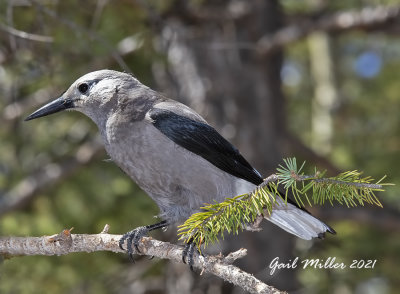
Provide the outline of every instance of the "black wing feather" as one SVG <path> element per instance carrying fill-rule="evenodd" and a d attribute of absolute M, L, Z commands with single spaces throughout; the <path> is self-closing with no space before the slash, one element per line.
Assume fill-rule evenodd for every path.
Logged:
<path fill-rule="evenodd" d="M 154 108 L 149 113 L 155 127 L 170 139 L 180 146 L 202 157 L 218 168 L 232 175 L 250 182 L 256 185 L 261 184 L 263 180 L 261 176 L 244 158 L 234 146 L 225 139 L 213 128 L 207 124 L 177 114 L 169 110 Z"/>

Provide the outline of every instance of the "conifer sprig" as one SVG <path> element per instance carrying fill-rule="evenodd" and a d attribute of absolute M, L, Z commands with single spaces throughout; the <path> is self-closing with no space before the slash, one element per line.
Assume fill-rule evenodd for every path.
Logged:
<path fill-rule="evenodd" d="M 263 183 L 250 193 L 226 199 L 220 203 L 208 204 L 201 208 L 201 212 L 193 214 L 179 229 L 180 240 L 193 241 L 200 250 L 201 245 L 206 246 L 217 241 L 219 237 L 223 238 L 225 232 L 237 234 L 250 224 L 254 223 L 257 216 L 271 214 L 273 208 L 276 203 L 276 197 L 281 197 L 287 203 L 288 194 L 292 194 L 294 199 L 299 206 L 304 207 L 304 201 L 309 205 L 322 205 L 328 200 L 332 206 L 334 202 L 351 207 L 367 203 L 382 207 L 381 203 L 376 196 L 374 192 L 383 191 L 383 186 L 391 184 L 382 183 L 386 176 L 375 182 L 371 177 L 362 177 L 362 173 L 356 170 L 344 172 L 334 177 L 324 177 L 325 172 L 314 171 L 314 175 L 305 175 L 302 171 L 304 163 L 298 168 L 295 158 L 283 159 L 285 165 L 279 165 L 276 173 L 265 179 Z M 283 187 L 284 192 L 278 190 Z"/>

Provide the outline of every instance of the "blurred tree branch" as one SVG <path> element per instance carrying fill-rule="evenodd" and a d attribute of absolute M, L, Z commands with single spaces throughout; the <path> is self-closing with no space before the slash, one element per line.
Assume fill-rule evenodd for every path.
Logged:
<path fill-rule="evenodd" d="M 59 15 L 54 11 L 42 5 L 40 1 L 34 0 L 28 0 L 36 6 L 38 10 L 42 11 L 45 14 L 65 25 L 73 31 L 80 34 L 88 36 L 89 38 L 98 42 L 109 51 L 111 55 L 117 63 L 123 70 L 128 72 L 132 72 L 129 67 L 124 60 L 117 50 L 114 49 L 114 46 L 101 36 L 92 30 L 89 30 L 80 26 L 74 22 L 66 18 Z"/>
<path fill-rule="evenodd" d="M 335 166 L 332 162 L 325 157 L 316 153 L 314 150 L 302 142 L 299 138 L 288 132 L 285 132 L 284 137 L 285 142 L 284 146 L 288 146 L 289 150 L 285 150 L 287 154 L 298 154 L 309 162 L 311 162 L 316 165 L 327 170 L 333 174 L 337 174 L 341 172 L 339 168 Z"/>
<path fill-rule="evenodd" d="M 385 230 L 389 232 L 398 231 L 400 230 L 400 213 L 397 209 L 390 207 L 390 203 L 387 203 L 384 209 L 377 207 L 366 206 L 364 207 L 357 207 L 350 209 L 343 207 L 336 206 L 333 210 L 330 206 L 308 209 L 317 217 L 322 217 L 327 220 L 342 221 L 352 221 L 361 224 L 376 228 L 381 230 Z"/>
<path fill-rule="evenodd" d="M 20 38 L 27 39 L 33 41 L 50 43 L 53 42 L 53 38 L 49 36 L 45 36 L 36 34 L 29 33 L 24 31 L 18 30 L 5 24 L 1 23 L 0 24 L 0 29 L 12 35 Z"/>
<path fill-rule="evenodd" d="M 170 17 L 177 17 L 189 24 L 195 24 L 213 21 L 219 22 L 223 22 L 241 19 L 247 16 L 251 15 L 251 11 L 252 5 L 245 1 L 231 1 L 224 5 L 218 6 L 218 4 L 213 6 L 195 6 L 190 1 L 182 0 L 176 0 L 169 10 L 161 14 L 156 18 L 163 19 Z M 140 0 L 141 5 L 149 11 L 150 8 L 146 1 Z"/>
<path fill-rule="evenodd" d="M 60 233 L 52 236 L 32 237 L 0 237 L 0 254 L 5 257 L 33 255 L 64 255 L 76 252 L 84 252 L 109 251 L 117 253 L 126 253 L 119 248 L 119 240 L 123 235 L 116 235 L 108 234 L 108 224 L 100 234 L 71 234 L 71 230 L 64 230 Z M 194 267 L 200 269 L 202 274 L 203 272 L 210 273 L 238 286 L 250 293 L 262 293 L 266 294 L 279 293 L 286 293 L 264 283 L 257 279 L 252 275 L 241 270 L 231 264 L 236 260 L 243 257 L 247 254 L 247 250 L 241 249 L 229 254 L 225 257 L 221 255 L 215 256 L 201 256 L 195 253 L 194 263 Z M 144 237 L 139 245 L 140 255 L 153 256 L 163 259 L 168 259 L 177 262 L 182 263 L 182 257 L 183 247 L 166 242 L 162 242 L 148 237 Z"/>
<path fill-rule="evenodd" d="M 11 103 L 3 107 L 0 118 L 0 122 L 3 126 L 8 123 L 18 119 L 22 120 L 21 117 L 25 114 L 31 109 L 37 105 L 45 103 L 54 91 L 54 87 L 48 86 L 50 87 L 44 87 L 32 93 L 21 99 Z"/>
<path fill-rule="evenodd" d="M 60 163 L 52 163 L 45 166 L 39 170 L 26 177 L 11 190 L 3 195 L 0 195 L 0 216 L 8 212 L 19 208 L 28 202 L 38 194 L 42 189 L 60 181 L 72 174 L 82 166 L 88 163 L 99 155 L 103 153 L 103 149 L 100 144 L 93 142 L 82 145 L 77 151 L 75 157 L 66 160 Z"/>
<path fill-rule="evenodd" d="M 356 29 L 361 30 L 377 30 L 383 26 L 397 21 L 399 24 L 400 14 L 400 5 L 395 5 L 391 6 L 386 6 L 368 7 L 358 10 L 344 11 L 321 17 L 322 18 L 304 20 L 303 22 L 297 22 L 291 25 L 285 27 L 279 30 L 275 33 L 271 35 L 264 35 L 257 43 L 256 49 L 261 56 L 269 54 L 279 48 L 284 47 L 301 39 L 316 31 L 337 32 L 352 30 Z"/>
<path fill-rule="evenodd" d="M 236 48 L 248 50 L 256 50 L 259 55 L 263 56 L 304 38 L 315 31 L 338 32 L 353 30 L 363 30 L 367 31 L 380 30 L 394 23 L 400 24 L 400 5 L 393 5 L 391 6 L 385 6 L 367 7 L 357 10 L 353 10 L 343 11 L 331 14 L 314 13 L 306 16 L 297 17 L 295 21 L 288 25 L 271 34 L 264 35 L 255 43 L 250 42 L 241 44 L 227 43 L 215 43 L 213 49 L 229 49 Z M 208 9 L 195 9 L 189 5 L 184 1 L 179 0 L 170 10 L 163 14 L 156 17 L 154 12 L 149 16 L 153 23 L 158 23 L 166 17 L 177 17 L 189 24 L 207 23 L 211 21 L 218 22 L 223 22 L 227 20 L 235 20 L 243 18 L 250 15 L 248 5 L 244 3 L 238 4 L 232 4 L 222 12 L 214 8 L 213 13 L 208 13 Z"/>

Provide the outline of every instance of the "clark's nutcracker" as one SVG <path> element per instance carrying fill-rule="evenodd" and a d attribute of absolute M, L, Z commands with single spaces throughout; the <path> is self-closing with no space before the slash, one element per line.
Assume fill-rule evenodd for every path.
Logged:
<path fill-rule="evenodd" d="M 106 149 L 112 160 L 136 182 L 159 206 L 163 221 L 157 224 L 141 227 L 126 233 L 120 241 L 121 249 L 126 239 L 128 252 L 132 255 L 132 242 L 137 251 L 140 239 L 150 231 L 176 223 L 181 223 L 207 203 L 220 202 L 227 198 L 250 192 L 264 181 L 262 177 L 244 158 L 235 147 L 226 140 L 198 114 L 190 108 L 166 97 L 142 84 L 130 74 L 109 70 L 101 70 L 86 74 L 73 83 L 60 97 L 39 109 L 25 119 L 30 120 L 68 109 L 80 111 L 92 119 L 98 126 Z M 285 204 L 278 196 L 272 214 L 264 217 L 288 232 L 306 240 L 316 237 L 322 238 L 326 231 L 335 234 L 334 230 L 292 202 Z M 189 263 L 193 252 L 193 246 L 185 248 Z"/>

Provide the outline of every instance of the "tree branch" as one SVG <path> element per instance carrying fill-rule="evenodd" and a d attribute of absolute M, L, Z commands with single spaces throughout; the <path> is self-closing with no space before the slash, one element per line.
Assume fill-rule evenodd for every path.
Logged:
<path fill-rule="evenodd" d="M 117 253 L 126 253 L 119 248 L 119 241 L 122 235 L 113 235 L 107 233 L 109 227 L 107 227 L 99 234 L 71 234 L 72 229 L 63 231 L 57 235 L 37 237 L 0 237 L 0 254 L 7 257 L 18 255 L 18 256 L 31 255 L 64 255 L 76 252 L 84 252 L 109 251 Z M 225 257 L 221 255 L 215 256 L 201 256 L 195 253 L 194 260 L 194 267 L 201 270 L 201 274 L 204 272 L 215 275 L 251 293 L 276 294 L 285 292 L 278 290 L 271 286 L 265 284 L 250 274 L 243 271 L 232 264 L 236 259 L 246 256 L 246 249 L 241 249 L 236 252 L 231 253 Z M 162 242 L 148 237 L 144 237 L 139 245 L 140 255 L 153 256 L 163 259 L 168 259 L 177 262 L 182 263 L 182 257 L 183 247 L 166 242 Z"/>
<path fill-rule="evenodd" d="M 0 29 L 12 35 L 20 38 L 27 39 L 33 41 L 51 43 L 53 42 L 53 37 L 29 33 L 24 31 L 18 30 L 5 24 L 1 23 L 0 24 Z"/>
<path fill-rule="evenodd" d="M 256 49 L 260 56 L 265 56 L 278 49 L 288 45 L 297 41 L 316 31 L 337 32 L 353 29 L 371 30 L 383 25 L 400 20 L 400 5 L 395 5 L 393 6 L 382 6 L 362 8 L 361 10 L 345 11 L 332 14 L 334 15 L 325 16 L 316 20 L 310 20 L 294 24 L 281 29 L 272 35 L 266 35 L 259 39 Z"/>

